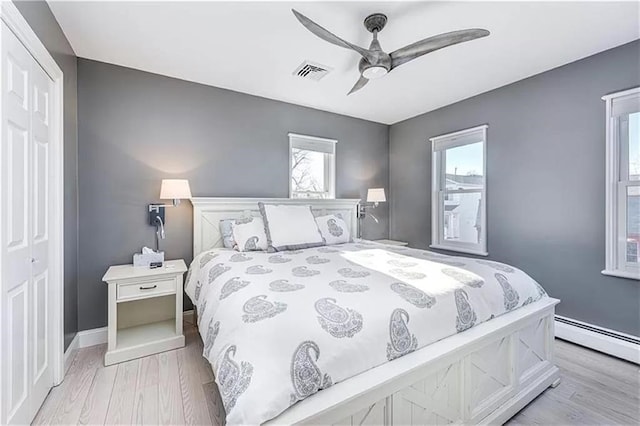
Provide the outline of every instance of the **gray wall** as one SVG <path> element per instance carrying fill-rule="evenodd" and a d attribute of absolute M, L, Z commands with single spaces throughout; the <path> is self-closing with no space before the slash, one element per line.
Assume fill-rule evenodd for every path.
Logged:
<path fill-rule="evenodd" d="M 64 179 L 65 183 L 64 194 L 64 236 L 65 240 L 64 245 L 64 316 L 65 350 L 78 330 L 77 305 L 77 274 L 78 214 L 77 163 L 77 66 L 75 53 L 59 26 L 47 4 L 43 1 L 19 1 L 15 3 L 20 12 L 50 53 L 64 74 Z"/>
<path fill-rule="evenodd" d="M 545 287 L 552 296 L 562 299 L 557 314 L 640 336 L 640 287 L 638 281 L 604 276 L 599 272 L 604 269 L 605 247 L 605 124 L 603 95 L 640 85 L 640 41 L 625 45 L 391 126 L 390 133 L 390 238 L 410 241 L 412 246 L 427 247 L 430 242 L 430 218 L 431 154 L 427 138 L 485 123 L 489 124 L 487 151 L 488 250 L 491 258 L 515 265 L 528 273 Z"/>
<path fill-rule="evenodd" d="M 288 131 L 337 139 L 337 197 L 364 198 L 368 187 L 388 187 L 388 126 L 157 75 L 83 59 L 78 59 L 80 239 L 78 316 L 80 330 L 104 326 L 107 320 L 107 289 L 101 278 L 110 264 L 131 263 L 132 255 L 144 245 L 154 246 L 154 227 L 147 225 L 147 204 L 158 201 L 161 178 L 189 178 L 193 196 L 288 197 Z M 192 210 L 189 201 L 176 208 L 166 209 L 166 239 L 161 244 L 168 258 L 184 258 L 188 263 L 192 257 Z M 387 207 L 385 202 L 379 210 L 380 224 L 366 221 L 365 236 L 371 238 L 386 238 L 388 234 Z"/>

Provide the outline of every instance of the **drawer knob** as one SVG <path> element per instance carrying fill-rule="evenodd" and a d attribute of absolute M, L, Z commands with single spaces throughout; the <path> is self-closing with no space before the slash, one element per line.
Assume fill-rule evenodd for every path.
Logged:
<path fill-rule="evenodd" d="M 154 289 L 158 286 L 157 285 L 153 285 L 151 286 L 146 286 L 148 287 L 142 286 L 140 286 L 139 289 L 142 290 L 149 290 Z"/>

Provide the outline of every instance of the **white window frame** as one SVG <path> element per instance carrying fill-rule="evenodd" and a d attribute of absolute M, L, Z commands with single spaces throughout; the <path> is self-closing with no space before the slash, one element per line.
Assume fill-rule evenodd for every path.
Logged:
<path fill-rule="evenodd" d="M 487 213 L 486 204 L 487 182 L 487 133 L 488 125 L 482 125 L 471 128 L 430 138 L 432 153 L 432 217 L 431 248 L 447 250 L 483 256 L 488 256 L 487 247 Z M 442 153 L 448 149 L 473 143 L 463 141 L 474 135 L 481 136 L 483 144 L 483 187 L 481 191 L 481 221 L 480 240 L 478 244 L 473 243 L 445 240 L 444 235 L 444 210 L 443 212 L 446 178 L 446 170 L 445 159 Z M 465 193 L 478 192 L 478 190 L 461 190 L 447 191 L 451 193 Z"/>
<path fill-rule="evenodd" d="M 293 198 L 294 193 L 292 183 L 292 152 L 293 148 L 313 150 L 311 147 L 302 147 L 296 142 L 307 142 L 311 145 L 316 144 L 322 148 L 322 152 L 330 155 L 325 155 L 325 188 L 328 188 L 328 192 L 321 192 L 328 195 L 325 197 L 310 197 L 308 198 L 335 199 L 336 189 L 336 180 L 335 176 L 336 170 L 336 150 L 337 140 L 293 133 L 289 133 L 289 161 L 288 165 L 289 171 L 289 198 Z"/>
<path fill-rule="evenodd" d="M 636 265 L 626 262 L 627 218 L 627 188 L 634 186 L 640 186 L 640 181 L 622 180 L 628 166 L 628 149 L 621 144 L 619 128 L 620 122 L 620 116 L 629 112 L 640 112 L 640 87 L 631 89 L 607 95 L 602 97 L 606 104 L 606 199 L 605 213 L 606 221 L 606 235 L 605 268 L 602 273 L 606 275 L 640 280 L 640 268 Z"/>

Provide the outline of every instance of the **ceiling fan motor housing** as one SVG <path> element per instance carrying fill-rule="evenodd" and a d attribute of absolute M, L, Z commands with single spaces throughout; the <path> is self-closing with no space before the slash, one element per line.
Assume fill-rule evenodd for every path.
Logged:
<path fill-rule="evenodd" d="M 371 63 L 365 58 L 361 58 L 358 64 L 358 67 L 361 74 L 367 69 L 373 67 L 382 67 L 389 71 L 391 67 L 391 59 L 389 55 L 384 52 L 380 51 L 381 52 L 376 52 L 377 60 Z"/>
<path fill-rule="evenodd" d="M 381 13 L 375 13 L 366 17 L 364 21 L 364 25 L 367 30 L 372 33 L 375 31 L 380 32 L 385 27 L 387 20 L 387 16 Z"/>

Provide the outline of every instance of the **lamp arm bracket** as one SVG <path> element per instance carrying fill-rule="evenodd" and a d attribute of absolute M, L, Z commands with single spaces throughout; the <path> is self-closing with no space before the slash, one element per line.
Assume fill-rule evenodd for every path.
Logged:
<path fill-rule="evenodd" d="M 163 208 L 176 207 L 180 204 L 180 199 L 174 199 L 172 204 L 148 204 L 149 212 L 157 212 L 159 208 Z"/>

